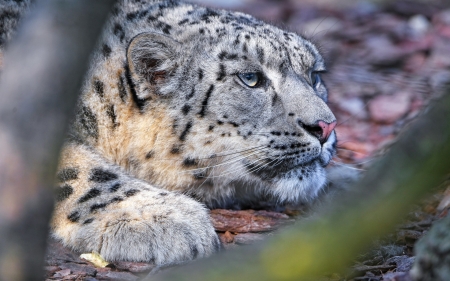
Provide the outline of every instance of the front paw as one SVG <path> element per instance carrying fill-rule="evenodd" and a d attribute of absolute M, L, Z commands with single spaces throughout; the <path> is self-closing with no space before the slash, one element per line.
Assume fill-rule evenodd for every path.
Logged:
<path fill-rule="evenodd" d="M 124 260 L 133 261 L 151 261 L 159 265 L 177 263 L 208 256 L 217 251 L 221 246 L 210 219 L 209 213 L 203 205 L 183 195 L 167 192 L 158 193 L 161 200 L 155 200 L 155 196 L 142 192 L 141 196 L 136 196 L 134 200 L 121 202 L 122 206 L 119 210 L 104 214 L 111 219 L 104 221 L 104 225 L 98 225 L 103 231 L 99 253 L 108 261 Z M 90 224 L 95 227 L 95 221 Z"/>

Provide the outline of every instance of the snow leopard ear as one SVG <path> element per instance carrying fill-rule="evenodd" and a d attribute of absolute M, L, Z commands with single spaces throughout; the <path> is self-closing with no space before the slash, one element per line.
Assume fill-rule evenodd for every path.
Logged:
<path fill-rule="evenodd" d="M 127 61 L 130 75 L 134 83 L 136 94 L 139 99 L 146 99 L 153 95 L 164 95 L 162 88 L 172 72 L 176 70 L 180 56 L 181 44 L 170 37 L 162 34 L 151 32 L 140 34 L 133 38 L 130 43 L 127 50 Z"/>

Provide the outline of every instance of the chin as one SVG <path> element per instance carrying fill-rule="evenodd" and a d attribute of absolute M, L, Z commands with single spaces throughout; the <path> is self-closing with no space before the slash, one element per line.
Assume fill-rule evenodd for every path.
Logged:
<path fill-rule="evenodd" d="M 320 193 L 323 189 L 327 181 L 326 178 L 326 173 L 324 168 L 317 160 L 307 168 L 308 172 L 304 173 L 305 168 L 291 171 L 283 175 L 282 177 L 274 179 L 272 184 L 269 188 L 268 192 L 272 194 L 276 198 L 279 203 L 297 203 L 310 202 L 317 198 Z"/>
<path fill-rule="evenodd" d="M 325 168 L 331 160 L 335 153 L 336 149 L 336 136 L 334 131 L 323 145 L 321 155 L 313 161 L 305 165 L 278 176 L 272 179 L 272 183 L 267 191 L 277 199 L 279 203 L 308 203 L 314 200 L 320 195 L 327 183 L 327 176 Z"/>

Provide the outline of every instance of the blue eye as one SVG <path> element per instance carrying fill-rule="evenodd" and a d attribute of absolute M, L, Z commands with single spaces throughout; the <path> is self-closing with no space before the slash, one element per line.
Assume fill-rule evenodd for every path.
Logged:
<path fill-rule="evenodd" d="M 260 76 L 258 73 L 254 72 L 250 72 L 248 73 L 239 73 L 238 76 L 243 83 L 249 87 L 255 87 L 259 84 L 260 80 Z"/>
<path fill-rule="evenodd" d="M 320 84 L 321 82 L 320 73 L 318 72 L 311 72 L 310 77 L 311 84 L 313 87 L 313 88 L 317 89 L 317 88 Z"/>

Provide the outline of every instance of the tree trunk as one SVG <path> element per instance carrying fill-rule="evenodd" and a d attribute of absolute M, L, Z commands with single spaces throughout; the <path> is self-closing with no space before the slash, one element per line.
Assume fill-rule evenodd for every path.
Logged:
<path fill-rule="evenodd" d="M 88 57 L 95 44 L 107 15 L 113 4 L 113 0 L 103 1 L 77 0 L 66 1 L 53 0 L 39 2 L 23 23 L 15 39 L 7 48 L 0 83 L 0 273 L 0 280 L 43 280 L 43 261 L 48 230 L 48 224 L 53 204 L 52 186 L 59 153 L 68 121 L 72 113 L 83 76 L 87 69 Z"/>

